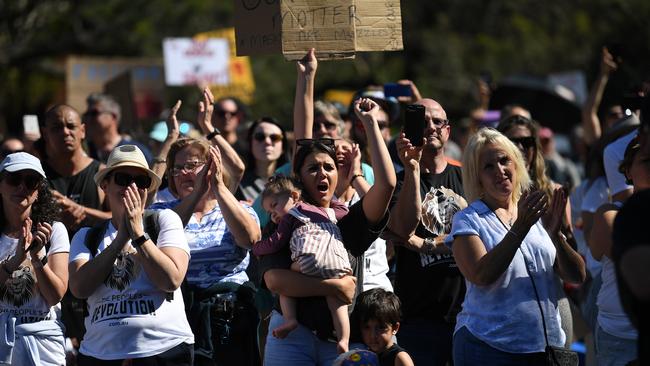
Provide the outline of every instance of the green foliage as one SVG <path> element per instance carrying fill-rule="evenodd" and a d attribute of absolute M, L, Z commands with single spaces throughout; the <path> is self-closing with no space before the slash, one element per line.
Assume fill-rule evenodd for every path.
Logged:
<path fill-rule="evenodd" d="M 404 78 L 414 80 L 423 94 L 440 100 L 454 118 L 462 117 L 475 105 L 474 88 L 477 75 L 484 70 L 491 72 L 496 81 L 505 76 L 520 73 L 541 75 L 569 70 L 584 70 L 590 80 L 595 76 L 601 45 L 615 41 L 622 43 L 628 52 L 625 63 L 612 79 L 612 89 L 619 92 L 646 77 L 650 58 L 650 29 L 647 25 L 650 18 L 650 3 L 646 0 L 578 0 L 574 1 L 490 0 L 404 1 L 402 7 L 405 50 L 400 52 L 359 54 L 355 61 L 323 62 L 319 66 L 317 89 L 319 93 L 329 88 L 356 89 L 371 83 L 379 84 Z M 189 36 L 201 32 L 233 25 L 234 1 L 187 0 L 183 1 L 105 0 L 76 1 L 70 0 L 6 0 L 0 2 L 0 70 L 0 124 L 8 124 L 13 131 L 23 113 L 43 113 L 48 104 L 62 100 L 64 71 L 58 62 L 67 54 L 125 56 L 161 56 L 162 38 Z M 290 126 L 296 68 L 279 55 L 254 57 L 253 64 L 257 88 L 252 118 L 270 114 Z M 185 100 L 184 110 L 193 110 L 197 97 L 194 88 L 169 88 L 166 97 L 169 105 L 178 97 Z"/>

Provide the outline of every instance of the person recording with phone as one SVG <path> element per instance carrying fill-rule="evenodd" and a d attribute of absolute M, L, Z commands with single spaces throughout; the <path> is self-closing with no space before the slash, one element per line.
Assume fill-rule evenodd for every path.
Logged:
<path fill-rule="evenodd" d="M 445 111 L 439 102 L 426 98 L 407 106 L 404 132 L 398 137 L 397 146 L 400 160 L 405 168 L 398 175 L 398 182 L 391 204 L 391 218 L 384 236 L 394 246 L 397 264 L 397 276 L 395 291 L 402 301 L 403 318 L 398 341 L 401 346 L 408 350 L 416 365 L 444 365 L 452 359 L 452 334 L 464 291 L 463 281 L 450 250 L 442 245 L 446 235 L 451 228 L 451 219 L 454 213 L 464 207 L 463 190 L 460 167 L 450 162 L 445 153 L 445 146 L 449 140 L 451 128 Z"/>
<path fill-rule="evenodd" d="M 61 222 L 56 221 L 60 208 L 53 197 L 45 180 L 46 176 L 39 160 L 34 156 L 22 151 L 6 156 L 0 165 L 0 194 L 1 200 L 0 223 L 0 269 L 0 326 L 3 330 L 0 336 L 0 364 L 19 365 L 29 364 L 42 365 L 65 365 L 64 337 L 61 317 L 60 302 L 66 290 L 68 282 L 67 264 L 70 247 L 67 230 Z"/>

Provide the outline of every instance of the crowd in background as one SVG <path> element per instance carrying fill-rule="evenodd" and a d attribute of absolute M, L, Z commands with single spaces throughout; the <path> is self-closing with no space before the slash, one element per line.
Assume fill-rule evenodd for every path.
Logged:
<path fill-rule="evenodd" d="M 641 88 L 635 105 L 625 101 L 601 106 L 609 75 L 617 70 L 617 60 L 603 48 L 600 72 L 570 136 L 562 136 L 537 122 L 525 106 L 512 104 L 498 111 L 487 110 L 489 96 L 461 122 L 449 119 L 437 96 L 422 96 L 412 81 L 397 81 L 409 89 L 408 96 L 386 96 L 382 87 L 370 86 L 357 92 L 349 106 L 314 98 L 318 62 L 312 50 L 297 64 L 293 122 L 247 114 L 248 107 L 230 96 L 215 100 L 209 88 L 202 89 L 196 122 L 181 121 L 184 104 L 179 100 L 149 132 L 147 141 L 120 129 L 121 107 L 110 94 L 90 94 L 84 112 L 67 105 L 54 105 L 39 118 L 41 136 L 5 137 L 0 146 L 0 230 L 0 323 L 6 335 L 0 341 L 0 361 L 15 365 L 261 365 L 329 365 L 356 348 L 372 350 L 371 361 L 383 365 L 497 365 L 543 364 L 578 355 L 569 352 L 578 340 L 586 345 L 588 361 L 602 366 L 649 362 L 646 307 L 649 300 L 647 235 L 642 234 L 647 218 L 650 159 L 648 99 Z M 413 104 L 425 112 L 416 139 L 406 133 L 405 109 Z"/>

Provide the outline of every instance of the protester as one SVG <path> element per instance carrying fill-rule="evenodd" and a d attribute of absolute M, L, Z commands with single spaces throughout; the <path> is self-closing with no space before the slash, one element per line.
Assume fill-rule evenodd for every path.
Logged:
<path fill-rule="evenodd" d="M 263 257 L 260 263 L 260 271 L 268 288 L 272 291 L 281 295 L 299 298 L 297 312 L 299 326 L 284 339 L 276 339 L 270 332 L 267 337 L 265 353 L 265 365 L 282 365 L 298 363 L 316 365 L 330 365 L 337 355 L 336 344 L 327 341 L 332 335 L 333 326 L 323 296 L 334 295 L 351 303 L 351 281 L 348 276 L 341 279 L 321 280 L 288 270 L 290 263 L 289 253 L 285 251 L 280 253 Z M 363 253 L 376 238 L 387 220 L 386 212 L 395 181 L 394 171 L 378 125 L 379 105 L 363 98 L 355 103 L 355 112 L 364 124 L 374 165 L 375 183 L 361 200 L 350 208 L 349 213 L 336 223 L 343 243 L 354 258 L 351 262 L 354 275 L 359 276 L 362 269 L 358 262 L 363 260 Z M 298 147 L 294 161 L 293 173 L 303 187 L 303 196 L 306 201 L 323 208 L 330 207 L 338 178 L 335 150 L 314 139 L 311 144 Z M 298 77 L 296 94 L 297 99 L 313 90 L 313 77 L 317 62 L 312 48 L 297 65 L 299 75 L 310 74 L 309 77 Z M 294 129 L 297 139 L 311 138 L 313 119 L 310 108 L 304 108 L 306 118 L 296 118 Z M 271 314 L 270 329 L 275 329 L 282 321 L 281 315 L 275 311 Z M 355 339 L 351 339 L 350 348 L 354 348 Z"/>
<path fill-rule="evenodd" d="M 170 189 L 179 199 L 175 201 L 152 205 L 151 209 L 172 208 L 181 217 L 191 254 L 185 286 L 183 291 L 186 301 L 186 312 L 196 339 L 196 365 L 228 364 L 249 365 L 258 365 L 258 353 L 256 348 L 255 331 L 257 324 L 257 314 L 253 305 L 253 289 L 246 272 L 249 262 L 249 250 L 260 237 L 260 230 L 255 213 L 249 206 L 238 202 L 228 188 L 230 177 L 222 162 L 219 150 L 211 146 L 206 140 L 188 139 L 178 139 L 171 147 L 166 159 L 169 163 L 166 171 Z"/>
<path fill-rule="evenodd" d="M 214 103 L 214 112 L 212 116 L 212 124 L 215 130 L 219 132 L 223 137 L 235 150 L 242 157 L 246 152 L 247 148 L 240 140 L 238 136 L 238 129 L 242 123 L 246 121 L 246 115 L 244 105 L 237 99 L 233 97 L 222 97 Z"/>
<path fill-rule="evenodd" d="M 401 307 L 399 298 L 394 294 L 378 288 L 362 292 L 357 299 L 355 310 L 360 322 L 363 339 L 367 347 L 378 355 L 380 366 L 405 366 L 414 365 L 413 361 L 406 350 L 400 346 L 395 342 L 395 338 L 400 328 Z"/>
<path fill-rule="evenodd" d="M 397 142 L 399 157 L 405 169 L 398 176 L 398 184 L 392 199 L 391 217 L 388 227 L 390 233 L 383 233 L 395 246 L 397 275 L 395 289 L 402 302 L 403 312 L 399 343 L 408 350 L 417 365 L 444 365 L 452 360 L 452 338 L 456 315 L 459 311 L 464 291 L 463 280 L 450 250 L 442 245 L 451 225 L 452 216 L 465 205 L 460 166 L 449 164 L 445 152 L 445 147 L 450 135 L 450 127 L 445 110 L 437 101 L 426 98 L 416 103 L 425 107 L 425 127 L 423 133 L 425 140 L 421 148 L 416 146 L 402 132 Z"/>
<path fill-rule="evenodd" d="M 287 247 L 290 248 L 292 261 L 291 270 L 304 274 L 325 279 L 332 278 L 339 278 L 350 275 L 352 271 L 346 249 L 341 241 L 340 232 L 336 226 L 337 221 L 349 213 L 346 205 L 334 199 L 328 207 L 319 207 L 311 204 L 302 199 L 301 192 L 288 177 L 275 177 L 266 186 L 262 193 L 263 206 L 271 214 L 272 220 L 277 226 L 276 232 L 254 244 L 253 253 L 258 256 L 269 255 L 279 252 Z M 350 327 L 347 304 L 335 296 L 327 296 L 326 299 L 333 322 L 337 338 L 337 353 L 346 353 L 349 349 Z M 284 320 L 283 324 L 271 331 L 276 338 L 284 338 L 299 326 L 296 317 L 296 299 L 280 294 L 280 304 Z M 320 143 L 331 148 L 334 144 L 334 140 L 318 139 Z M 299 149 L 305 143 L 312 144 L 314 140 L 297 140 Z"/>
<path fill-rule="evenodd" d="M 1 198 L 0 225 L 0 257 L 2 261 L 0 275 L 0 326 L 2 330 L 0 337 L 0 363 L 12 365 L 65 365 L 64 335 L 59 303 L 63 297 L 68 283 L 67 263 L 70 246 L 67 232 L 62 223 L 56 221 L 59 208 L 47 185 L 45 174 L 38 159 L 27 152 L 10 153 L 0 164 L 0 194 Z"/>
<path fill-rule="evenodd" d="M 572 282 L 583 282 L 585 277 L 584 261 L 569 245 L 560 230 L 567 197 L 562 189 L 555 189 L 550 203 L 542 190 L 527 191 L 532 184 L 521 152 L 511 141 L 495 130 L 486 128 L 478 131 L 468 144 L 463 157 L 463 183 L 471 205 L 454 216 L 451 232 L 445 241 L 451 248 L 459 268 L 466 280 L 467 290 L 462 311 L 458 314 L 454 340 L 454 365 L 496 364 L 515 364 L 546 365 L 545 349 L 547 345 L 564 347 L 565 335 L 560 326 L 554 275 L 556 270 L 562 279 Z M 547 211 L 552 212 L 551 219 L 545 229 L 540 219 Z"/>
<path fill-rule="evenodd" d="M 80 353 L 77 361 L 79 365 L 121 365 L 125 359 L 132 359 L 132 365 L 192 365 L 194 337 L 183 311 L 184 305 L 180 286 L 188 267 L 190 253 L 179 216 L 170 210 L 151 213 L 144 210 L 148 190 L 157 188 L 161 179 L 150 170 L 142 152 L 135 145 L 120 145 L 109 156 L 106 168 L 95 174 L 94 181 L 104 191 L 112 213 L 112 218 L 94 227 L 81 229 L 72 239 L 69 269 L 70 275 L 70 291 L 79 298 L 87 299 L 88 312 L 85 318 L 86 333 L 81 343 Z"/>
<path fill-rule="evenodd" d="M 91 157 L 105 163 L 109 155 L 115 147 L 128 144 L 137 146 L 143 153 L 149 164 L 151 164 L 153 157 L 151 153 L 146 145 L 135 140 L 130 136 L 121 134 L 119 130 L 122 115 L 120 106 L 112 96 L 106 94 L 96 93 L 92 93 L 86 98 L 87 109 L 83 116 L 84 122 L 87 128 L 88 146 L 89 153 Z"/>
<path fill-rule="evenodd" d="M 623 202 L 615 201 L 601 206 L 595 214 L 593 227 L 589 241 L 591 252 L 594 258 L 602 263 L 602 285 L 598 294 L 597 302 L 598 308 L 597 325 L 595 332 L 596 355 L 599 365 L 625 365 L 637 357 L 637 332 L 624 312 L 620 301 L 617 280 L 612 255 L 612 232 L 615 218 Z M 635 193 L 650 188 L 650 168 L 646 161 L 649 157 L 646 153 L 640 152 L 640 146 L 637 137 L 630 142 L 625 152 L 624 159 L 620 166 L 621 171 L 633 185 Z"/>
<path fill-rule="evenodd" d="M 283 127 L 274 119 L 270 117 L 263 117 L 253 122 L 248 131 L 248 139 L 249 150 L 247 160 L 246 170 L 240 184 L 236 195 L 240 200 L 244 200 L 252 203 L 262 191 L 266 182 L 274 173 L 276 169 L 287 162 L 286 152 L 288 145 L 286 134 Z"/>

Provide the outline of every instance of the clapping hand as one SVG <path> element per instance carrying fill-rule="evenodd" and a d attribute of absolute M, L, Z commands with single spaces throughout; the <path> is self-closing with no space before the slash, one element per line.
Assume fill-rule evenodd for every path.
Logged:
<path fill-rule="evenodd" d="M 177 113 L 181 106 L 182 102 L 180 99 L 175 104 L 170 111 L 168 118 L 166 119 L 167 133 L 167 139 L 173 141 L 174 141 L 178 138 L 180 134 L 180 130 L 179 125 L 177 118 Z"/>
<path fill-rule="evenodd" d="M 31 258 L 34 259 L 41 258 L 47 254 L 43 253 L 45 246 L 50 240 L 52 232 L 52 225 L 46 222 L 36 224 L 36 230 L 32 234 L 32 241 L 31 245 L 28 249 L 30 253 Z"/>
<path fill-rule="evenodd" d="M 124 221 L 125 227 L 131 239 L 135 239 L 143 235 L 143 225 L 142 223 L 147 194 L 147 189 L 138 189 L 134 182 L 132 183 L 126 188 L 122 202 L 124 206 Z"/>
<path fill-rule="evenodd" d="M 537 191 L 527 192 L 519 199 L 517 219 L 511 228 L 518 234 L 525 236 L 533 225 L 545 214 L 548 206 L 548 201 L 545 195 L 542 191 L 536 190 Z"/>
<path fill-rule="evenodd" d="M 208 134 L 214 131 L 214 128 L 212 122 L 212 117 L 214 110 L 214 97 L 211 91 L 208 87 L 205 87 L 202 92 L 202 98 L 198 104 L 198 114 L 197 116 L 198 124 L 204 134 Z"/>
<path fill-rule="evenodd" d="M 565 216 L 565 212 L 567 201 L 567 196 L 565 188 L 559 187 L 554 190 L 552 200 L 549 209 L 549 220 L 547 225 L 547 229 L 551 237 L 553 238 L 557 237 L 560 232 L 563 224 L 563 220 Z"/>

